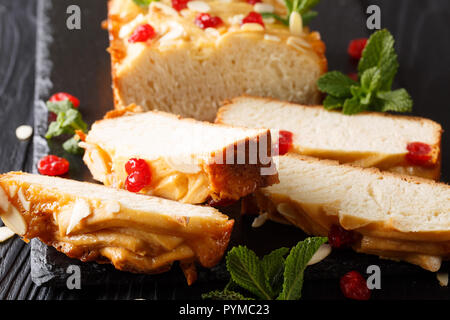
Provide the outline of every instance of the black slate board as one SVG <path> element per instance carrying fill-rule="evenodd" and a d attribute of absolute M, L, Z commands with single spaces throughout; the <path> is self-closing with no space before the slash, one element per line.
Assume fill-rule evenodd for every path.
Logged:
<path fill-rule="evenodd" d="M 370 33 L 365 29 L 365 9 L 368 4 L 378 4 L 382 9 L 382 20 L 386 15 L 390 18 L 382 21 L 383 27 L 388 27 L 397 39 L 401 67 L 396 85 L 406 87 L 412 94 L 416 102 L 414 114 L 429 117 L 442 123 L 444 128 L 450 125 L 449 110 L 441 105 L 448 97 L 449 70 L 448 51 L 446 60 L 442 59 L 441 43 L 427 36 L 427 30 L 440 30 L 442 39 L 448 39 L 449 29 L 446 18 L 450 12 L 448 2 L 439 0 L 424 4 L 416 0 L 414 6 L 408 6 L 405 1 L 393 1 L 322 0 L 319 10 L 320 16 L 311 26 L 320 31 L 328 47 L 327 52 L 330 68 L 350 72 L 355 71 L 355 64 L 346 56 L 346 47 L 349 39 L 366 36 Z M 112 105 L 109 70 L 109 57 L 105 50 L 108 44 L 106 32 L 100 29 L 101 22 L 106 16 L 106 1 L 79 0 L 75 2 L 82 11 L 82 30 L 70 31 L 66 28 L 66 8 L 75 1 L 61 0 L 40 0 L 38 4 L 38 29 L 36 83 L 34 156 L 34 164 L 43 155 L 49 152 L 66 156 L 56 143 L 49 146 L 42 137 L 46 130 L 47 116 L 44 102 L 52 92 L 65 91 L 73 93 L 82 101 L 80 110 L 89 124 L 100 118 Z M 64 286 L 68 275 L 65 271 L 69 264 L 79 264 L 82 269 L 83 286 L 108 283 L 127 284 L 138 281 L 155 285 L 184 286 L 183 276 L 176 267 L 171 272 L 157 276 L 137 275 L 116 271 L 110 266 L 91 263 L 80 263 L 66 257 L 36 240 L 32 242 L 31 259 L 31 273 L 33 281 L 38 284 Z M 352 268 L 363 272 L 368 265 L 376 264 L 381 267 L 383 276 L 404 275 L 422 277 L 425 272 L 414 266 L 382 260 L 372 256 L 360 255 L 347 251 L 335 252 L 322 263 L 312 267 L 307 271 L 306 278 L 311 280 L 336 278 Z M 226 210 L 237 219 L 231 245 L 245 244 L 261 255 L 282 245 L 289 246 L 306 237 L 301 231 L 292 227 L 279 225 L 271 222 L 256 230 L 251 228 L 251 218 L 238 216 L 236 207 Z M 216 285 L 226 281 L 223 264 L 211 270 L 200 270 L 199 283 Z M 69 157 L 71 162 L 70 178 L 88 181 L 92 179 L 78 157 Z M 443 138 L 443 180 L 449 182 L 449 169 L 445 166 L 449 150 L 448 142 Z M 434 68 L 432 73 L 427 67 L 427 62 L 440 58 L 443 65 L 440 69 Z M 323 294 L 316 291 L 316 298 Z M 448 271 L 448 264 L 442 268 Z"/>

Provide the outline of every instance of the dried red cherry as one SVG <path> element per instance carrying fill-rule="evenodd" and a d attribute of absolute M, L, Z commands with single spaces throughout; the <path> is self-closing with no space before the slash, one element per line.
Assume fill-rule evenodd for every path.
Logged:
<path fill-rule="evenodd" d="M 63 175 L 68 172 L 69 168 L 69 163 L 66 159 L 52 155 L 48 155 L 44 157 L 39 160 L 38 164 L 38 168 L 39 172 L 43 175 L 54 176 L 59 176 Z"/>
<path fill-rule="evenodd" d="M 355 232 L 347 230 L 338 225 L 332 225 L 329 231 L 328 237 L 328 241 L 330 245 L 334 248 L 341 248 L 350 246 L 357 240 L 357 236 Z"/>
<path fill-rule="evenodd" d="M 206 13 L 200 13 L 196 16 L 195 20 L 195 24 L 199 27 L 203 29 L 210 28 L 216 28 L 222 24 L 223 24 L 223 22 L 221 18 L 216 16 L 211 16 L 210 14 Z"/>
<path fill-rule="evenodd" d="M 59 92 L 52 95 L 49 100 L 51 102 L 56 102 L 68 100 L 71 102 L 74 108 L 78 108 L 80 104 L 80 100 L 75 97 L 74 96 L 64 92 Z"/>
<path fill-rule="evenodd" d="M 348 47 L 348 54 L 354 59 L 359 59 L 362 57 L 362 53 L 367 43 L 368 39 L 366 38 L 362 38 L 358 39 L 355 39 L 351 41 Z"/>
<path fill-rule="evenodd" d="M 263 27 L 265 26 L 263 20 L 262 15 L 259 13 L 251 11 L 242 21 L 242 24 L 249 23 L 256 23 L 262 25 Z"/>
<path fill-rule="evenodd" d="M 125 165 L 125 169 L 128 175 L 125 182 L 125 186 L 126 190 L 133 192 L 138 192 L 151 183 L 151 171 L 149 166 L 145 160 L 141 159 L 131 158 Z"/>
<path fill-rule="evenodd" d="M 357 300 L 370 300 L 371 292 L 367 285 L 367 283 L 365 279 L 359 272 L 355 271 L 350 271 L 340 278 L 340 287 L 342 292 L 346 298 Z"/>
<path fill-rule="evenodd" d="M 145 42 L 150 39 L 151 39 L 156 36 L 156 33 L 154 29 L 151 25 L 147 24 L 143 24 L 143 25 L 138 26 L 128 40 L 131 43 L 141 42 Z"/>
<path fill-rule="evenodd" d="M 420 142 L 412 142 L 407 145 L 407 148 L 408 152 L 405 157 L 406 157 L 406 160 L 412 164 L 422 166 L 427 166 L 431 165 L 430 161 L 432 157 L 431 153 L 432 149 L 430 145 Z"/>
<path fill-rule="evenodd" d="M 293 133 L 289 131 L 283 130 L 279 130 L 279 135 L 278 144 L 275 145 L 275 148 L 278 148 L 278 153 L 279 155 L 283 155 L 287 153 L 291 147 L 293 142 Z"/>
<path fill-rule="evenodd" d="M 187 8 L 187 3 L 191 0 L 172 0 L 172 6 L 175 10 L 180 11 Z"/>
<path fill-rule="evenodd" d="M 252 5 L 255 5 L 256 3 L 260 3 L 263 1 L 261 0 L 247 0 L 247 4 L 248 3 Z"/>

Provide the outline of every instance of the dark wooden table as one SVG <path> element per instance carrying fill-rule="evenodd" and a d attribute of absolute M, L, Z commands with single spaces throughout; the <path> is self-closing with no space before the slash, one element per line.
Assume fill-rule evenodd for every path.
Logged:
<path fill-rule="evenodd" d="M 399 86 L 406 87 L 412 94 L 415 101 L 415 114 L 430 117 L 442 123 L 445 129 L 450 127 L 450 49 L 450 0 L 432 0 L 428 1 L 414 0 L 381 1 L 322 0 L 319 10 L 321 16 L 312 26 L 320 30 L 328 48 L 327 53 L 331 69 L 339 68 L 345 72 L 351 72 L 355 66 L 349 62 L 345 51 L 349 39 L 367 35 L 360 13 L 370 4 L 378 4 L 382 10 L 382 26 L 390 29 L 396 37 L 401 66 L 397 82 Z M 0 0 L 0 172 L 15 170 L 32 171 L 32 140 L 20 143 L 15 136 L 15 128 L 23 123 L 33 125 L 33 111 L 35 78 L 36 30 L 36 0 Z M 62 288 L 37 286 L 31 281 L 30 274 L 29 246 L 16 237 L 0 245 L 0 299 L 131 299 L 135 298 L 160 299 L 196 298 L 208 289 L 201 285 L 169 287 L 159 287 L 155 285 L 143 284 L 137 281 L 124 286 L 107 284 L 72 291 Z M 417 275 L 383 279 L 382 289 L 374 293 L 374 299 L 440 299 L 449 297 L 449 288 L 440 288 L 433 273 L 424 272 Z M 305 283 L 303 294 L 304 299 L 342 299 L 337 282 L 328 280 L 318 280 Z M 447 147 L 443 153 L 443 167 L 448 166 L 450 151 Z M 443 181 L 450 182 L 450 168 L 445 168 L 443 176 Z M 339 24 L 327 24 L 327 21 L 339 21 Z M 444 134 L 444 145 L 448 139 Z M 207 285 L 214 287 L 214 283 Z"/>

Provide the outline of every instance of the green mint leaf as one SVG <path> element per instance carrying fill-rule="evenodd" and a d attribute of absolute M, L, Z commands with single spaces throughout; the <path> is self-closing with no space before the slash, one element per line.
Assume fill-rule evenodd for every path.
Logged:
<path fill-rule="evenodd" d="M 65 127 L 70 127 L 74 130 L 79 130 L 86 131 L 87 128 L 87 124 L 82 120 L 82 116 L 80 112 L 76 109 L 71 109 L 64 113 L 65 117 L 63 124 L 61 125 Z"/>
<path fill-rule="evenodd" d="M 139 6 L 143 7 L 147 7 L 151 2 L 156 1 L 160 1 L 158 0 L 133 0 L 133 2 Z"/>
<path fill-rule="evenodd" d="M 412 109 L 413 102 L 411 97 L 408 92 L 404 89 L 399 89 L 394 91 L 378 92 L 376 96 L 377 96 L 377 104 L 378 110 L 383 112 L 387 111 L 404 112 L 410 112 Z"/>
<path fill-rule="evenodd" d="M 65 141 L 62 146 L 64 150 L 72 154 L 76 154 L 75 155 L 84 153 L 83 152 L 83 149 L 78 146 L 79 141 L 78 136 L 73 136 L 73 137 Z"/>
<path fill-rule="evenodd" d="M 324 108 L 328 110 L 337 109 L 338 109 L 342 108 L 344 104 L 346 99 L 344 98 L 339 98 L 329 95 L 324 99 L 323 104 Z"/>
<path fill-rule="evenodd" d="M 351 115 L 356 114 L 365 110 L 365 106 L 362 105 L 359 97 L 356 96 L 350 99 L 346 99 L 346 100 L 343 107 L 342 112 L 347 115 Z"/>
<path fill-rule="evenodd" d="M 227 255 L 226 260 L 226 265 L 233 281 L 240 286 L 254 294 L 261 299 L 271 299 L 271 289 L 267 287 L 264 273 L 261 261 L 259 259 L 253 251 L 243 246 L 238 246 L 231 249 Z"/>
<path fill-rule="evenodd" d="M 307 12 L 317 5 L 320 1 L 321 0 L 299 0 L 295 11 L 300 12 L 298 13 L 302 14 Z"/>
<path fill-rule="evenodd" d="M 388 91 L 391 89 L 392 83 L 398 69 L 397 55 L 394 47 L 395 41 L 389 30 L 383 29 L 372 34 L 368 41 L 358 65 L 359 74 L 361 74 L 365 71 L 376 66 L 380 71 L 381 77 L 381 90 Z"/>
<path fill-rule="evenodd" d="M 286 7 L 288 11 L 288 16 L 289 18 L 290 14 L 293 10 L 293 1 L 291 0 L 284 0 Z"/>
<path fill-rule="evenodd" d="M 279 21 L 284 24 L 284 25 L 289 26 L 289 22 L 288 19 L 283 18 L 276 14 L 274 13 L 264 12 L 260 15 L 264 18 L 273 18 Z"/>
<path fill-rule="evenodd" d="M 216 290 L 208 293 L 202 294 L 202 299 L 223 300 L 255 300 L 252 298 L 248 298 L 237 292 L 236 292 L 228 290 L 219 291 L 221 290 Z"/>
<path fill-rule="evenodd" d="M 372 67 L 372 68 L 366 70 L 362 73 L 361 78 L 361 87 L 365 90 L 370 92 L 377 91 L 378 91 L 381 85 L 381 73 L 380 69 L 376 67 Z"/>
<path fill-rule="evenodd" d="M 280 292 L 282 288 L 283 278 L 283 274 L 285 261 L 285 257 L 289 251 L 289 248 L 282 247 L 273 251 L 262 258 L 262 264 L 265 276 L 266 283 L 267 287 L 272 289 L 272 297 L 277 296 Z"/>
<path fill-rule="evenodd" d="M 75 131 L 70 127 L 62 125 L 65 121 L 65 114 L 64 112 L 60 112 L 57 117 L 56 121 L 51 122 L 48 128 L 46 135 L 45 134 L 46 139 L 50 139 L 54 137 L 59 136 L 63 134 L 71 134 L 71 135 L 75 134 Z"/>
<path fill-rule="evenodd" d="M 353 85 L 358 85 L 358 83 L 342 73 L 338 71 L 333 71 L 325 74 L 321 76 L 318 80 L 317 84 L 320 91 L 327 93 L 334 96 L 338 98 L 344 98 L 351 97 L 350 87 Z"/>
<path fill-rule="evenodd" d="M 58 114 L 61 112 L 66 112 L 71 109 L 73 109 L 73 105 L 71 101 L 70 103 L 70 100 L 64 100 L 62 101 L 53 102 L 49 101 L 46 104 L 48 110 L 56 114 Z"/>
<path fill-rule="evenodd" d="M 318 16 L 318 12 L 316 11 L 309 11 L 302 14 L 303 25 L 305 26 L 308 26 L 313 19 Z"/>
<path fill-rule="evenodd" d="M 301 298 L 301 292 L 303 284 L 304 271 L 306 268 L 309 261 L 322 244 L 323 244 L 329 240 L 325 237 L 311 237 L 299 242 L 296 246 L 292 248 L 286 260 L 285 265 L 283 289 L 277 299 L 282 300 L 296 300 Z"/>

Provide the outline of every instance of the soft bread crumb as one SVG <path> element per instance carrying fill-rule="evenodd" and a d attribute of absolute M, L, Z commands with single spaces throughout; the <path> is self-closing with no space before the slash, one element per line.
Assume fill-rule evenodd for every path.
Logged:
<path fill-rule="evenodd" d="M 5 226 L 1 226 L 3 227 L 0 227 L 0 243 L 5 241 L 9 239 L 14 236 L 15 233 L 12 230 Z"/>

